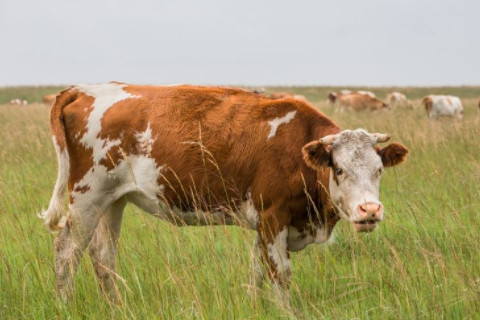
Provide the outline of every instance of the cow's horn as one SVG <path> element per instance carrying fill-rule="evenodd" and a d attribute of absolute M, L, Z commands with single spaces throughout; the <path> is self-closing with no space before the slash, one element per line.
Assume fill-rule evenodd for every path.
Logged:
<path fill-rule="evenodd" d="M 380 143 L 388 141 L 391 137 L 389 134 L 378 133 L 374 133 L 372 134 L 376 139 L 376 143 Z"/>
<path fill-rule="evenodd" d="M 324 145 L 329 145 L 333 144 L 334 141 L 337 136 L 337 134 L 331 134 L 333 135 L 328 135 L 320 139 L 319 138 L 319 142 L 323 144 Z"/>

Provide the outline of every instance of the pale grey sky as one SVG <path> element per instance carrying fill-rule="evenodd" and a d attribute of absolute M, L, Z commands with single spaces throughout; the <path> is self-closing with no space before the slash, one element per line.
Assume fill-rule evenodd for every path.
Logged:
<path fill-rule="evenodd" d="M 480 0 L 402 0 L 254 1 L 207 0 L 203 1 L 61 0 L 0 0 L 0 85 L 96 83 L 114 80 L 132 83 L 166 84 L 175 83 L 248 85 L 480 85 Z"/>

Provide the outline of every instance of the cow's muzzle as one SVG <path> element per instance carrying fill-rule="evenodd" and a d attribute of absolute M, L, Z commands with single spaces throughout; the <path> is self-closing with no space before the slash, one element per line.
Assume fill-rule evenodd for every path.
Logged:
<path fill-rule="evenodd" d="M 367 202 L 361 204 L 357 206 L 356 211 L 357 209 L 357 220 L 353 221 L 354 227 L 357 232 L 371 232 L 377 227 L 377 223 L 383 219 L 383 208 L 381 204 L 372 202 Z"/>

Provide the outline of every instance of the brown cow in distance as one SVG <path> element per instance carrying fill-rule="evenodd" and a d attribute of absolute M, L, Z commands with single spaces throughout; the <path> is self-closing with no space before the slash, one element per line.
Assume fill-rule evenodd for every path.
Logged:
<path fill-rule="evenodd" d="M 294 98 L 293 97 L 295 96 L 291 93 L 287 92 L 274 92 L 270 94 L 269 97 L 273 99 Z"/>
<path fill-rule="evenodd" d="M 72 293 L 73 276 L 84 250 L 88 248 L 101 288 L 113 299 L 117 298 L 115 255 L 124 208 L 128 201 L 158 217 L 177 225 L 236 224 L 257 230 L 257 257 L 253 262 L 262 261 L 264 268 L 256 266 L 255 284 L 260 283 L 266 274 L 272 281 L 274 290 L 284 299 L 288 296 L 290 273 L 290 252 L 301 250 L 311 243 L 322 243 L 328 240 L 336 223 L 341 219 L 349 220 L 357 231 L 373 231 L 383 218 L 384 207 L 379 198 L 380 179 L 384 169 L 401 163 L 409 152 L 402 144 L 393 143 L 382 148 L 377 145 L 390 139 L 387 134 L 370 133 L 362 129 L 342 131 L 333 121 L 304 101 L 288 98 L 276 100 L 241 89 L 182 85 L 176 86 L 144 86 L 110 83 L 98 85 L 78 85 L 61 92 L 51 110 L 51 128 L 58 161 L 58 176 L 48 209 L 40 215 L 50 229 L 59 231 L 55 244 L 55 262 L 56 284 L 61 297 L 66 301 Z M 68 214 L 64 207 L 64 193 L 68 190 L 69 198 Z"/>
<path fill-rule="evenodd" d="M 339 93 L 329 93 L 327 98 L 329 102 L 335 105 L 338 110 L 343 111 L 347 110 L 364 111 L 373 111 L 389 109 L 389 105 L 382 101 L 376 98 L 369 95 L 358 93 L 343 94 Z"/>
<path fill-rule="evenodd" d="M 52 105 L 54 102 L 56 98 L 56 95 L 54 94 L 47 94 L 42 97 L 42 103 L 48 105 Z"/>
<path fill-rule="evenodd" d="M 305 102 L 308 102 L 304 95 L 295 95 L 291 93 L 287 92 L 275 92 L 273 94 L 272 92 L 269 96 L 271 99 L 275 99 L 292 98 L 301 100 Z"/>

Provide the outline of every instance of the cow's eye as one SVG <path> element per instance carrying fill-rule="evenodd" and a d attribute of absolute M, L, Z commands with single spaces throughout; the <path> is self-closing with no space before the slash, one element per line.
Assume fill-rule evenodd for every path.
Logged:
<path fill-rule="evenodd" d="M 337 168 L 336 170 L 336 174 L 338 175 L 342 175 L 343 174 L 343 170 L 341 168 Z"/>
<path fill-rule="evenodd" d="M 383 168 L 379 168 L 377 171 L 377 174 L 380 175 L 382 174 L 383 170 Z"/>

